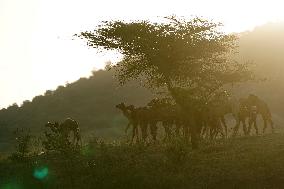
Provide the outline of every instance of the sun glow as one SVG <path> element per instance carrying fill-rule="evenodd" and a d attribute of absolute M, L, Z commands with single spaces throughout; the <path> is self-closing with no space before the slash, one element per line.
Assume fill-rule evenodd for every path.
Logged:
<path fill-rule="evenodd" d="M 256 26 L 267 22 L 284 21 L 284 12 L 282 9 L 284 3 L 280 0 L 253 1 L 241 0 L 236 1 L 222 0 L 213 1 L 209 0 L 190 1 L 186 0 L 179 0 L 175 1 L 169 0 L 151 0 L 137 1 L 123 0 L 119 1 L 111 0 L 102 1 L 84 0 L 30 0 L 26 1 L 18 0 L 0 0 L 0 22 L 1 26 L 0 37 L 0 76 L 1 98 L 0 107 L 4 107 L 15 102 L 19 103 L 26 99 L 30 99 L 34 96 L 42 93 L 48 89 L 54 89 L 58 86 L 89 75 L 93 69 L 103 68 L 106 61 L 111 60 L 115 60 L 117 56 L 105 54 L 98 54 L 92 49 L 87 48 L 83 41 L 71 40 L 73 34 L 86 30 L 92 30 L 101 20 L 116 19 L 151 19 L 158 20 L 162 17 L 174 14 L 178 16 L 190 17 L 195 15 L 202 16 L 224 24 L 224 30 L 227 32 L 239 32 L 252 29 Z"/>

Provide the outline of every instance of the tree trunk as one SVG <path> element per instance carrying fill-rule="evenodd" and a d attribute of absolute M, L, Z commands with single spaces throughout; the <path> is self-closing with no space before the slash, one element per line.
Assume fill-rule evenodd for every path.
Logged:
<path fill-rule="evenodd" d="M 195 112 L 194 107 L 186 107 L 185 103 L 186 99 L 182 99 L 177 96 L 174 90 L 171 85 L 170 81 L 169 80 L 166 84 L 169 91 L 174 100 L 181 108 L 184 113 L 182 114 L 186 115 L 186 118 L 184 118 L 189 120 L 185 120 L 189 123 L 189 127 L 191 139 L 192 149 L 195 150 L 199 148 L 199 142 L 198 121 L 196 120 L 197 118 L 196 116 L 197 112 Z"/>

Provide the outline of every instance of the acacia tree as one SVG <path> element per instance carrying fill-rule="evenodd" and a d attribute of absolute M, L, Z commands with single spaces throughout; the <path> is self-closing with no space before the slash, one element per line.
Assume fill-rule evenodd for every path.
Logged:
<path fill-rule="evenodd" d="M 174 17 L 165 17 L 165 21 L 160 23 L 154 23 L 146 20 L 129 22 L 121 21 L 105 21 L 93 31 L 82 32 L 76 36 L 86 39 L 88 46 L 102 50 L 116 50 L 124 55 L 122 61 L 115 65 L 116 75 L 120 84 L 123 84 L 130 80 L 142 78 L 147 87 L 154 88 L 166 88 L 177 104 L 179 104 L 187 114 L 191 115 L 191 140 L 194 148 L 197 148 L 197 126 L 196 114 L 202 105 L 210 100 L 210 97 L 228 83 L 241 82 L 251 79 L 251 74 L 246 63 L 240 63 L 233 60 L 231 55 L 234 53 L 237 46 L 237 37 L 233 35 L 229 35 L 219 31 L 220 24 L 196 17 L 190 20 Z"/>

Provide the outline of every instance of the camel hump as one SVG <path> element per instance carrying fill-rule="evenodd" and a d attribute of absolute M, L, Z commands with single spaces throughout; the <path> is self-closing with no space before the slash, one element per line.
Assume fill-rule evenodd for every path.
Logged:
<path fill-rule="evenodd" d="M 70 118 L 66 118 L 64 122 L 61 124 L 66 125 L 76 125 L 78 128 L 78 124 L 77 121 L 73 120 L 75 119 Z"/>
<path fill-rule="evenodd" d="M 77 122 L 75 120 L 69 117 L 65 119 L 65 121 L 72 122 Z"/>
<path fill-rule="evenodd" d="M 64 120 L 66 121 L 72 121 L 73 119 L 69 117 Z"/>

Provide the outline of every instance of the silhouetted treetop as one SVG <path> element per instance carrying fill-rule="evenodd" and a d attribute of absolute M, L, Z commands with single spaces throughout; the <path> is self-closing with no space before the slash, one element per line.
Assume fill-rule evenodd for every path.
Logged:
<path fill-rule="evenodd" d="M 207 95 L 220 88 L 225 84 L 235 82 L 245 81 L 252 78 L 252 74 L 249 70 L 247 64 L 235 62 L 231 57 L 237 46 L 237 37 L 233 35 L 229 35 L 225 34 L 218 29 L 221 24 L 212 22 L 198 17 L 188 20 L 171 16 L 173 17 L 166 17 L 164 22 L 156 23 L 145 20 L 128 22 L 122 21 L 106 21 L 99 25 L 96 30 L 83 32 L 79 36 L 86 39 L 89 46 L 100 49 L 109 50 L 116 50 L 125 56 L 123 60 L 116 65 L 117 77 L 120 83 L 123 84 L 130 80 L 143 77 L 147 86 L 152 88 L 159 87 L 167 87 L 171 92 L 174 87 L 186 88 L 195 97 L 206 94 Z"/>

